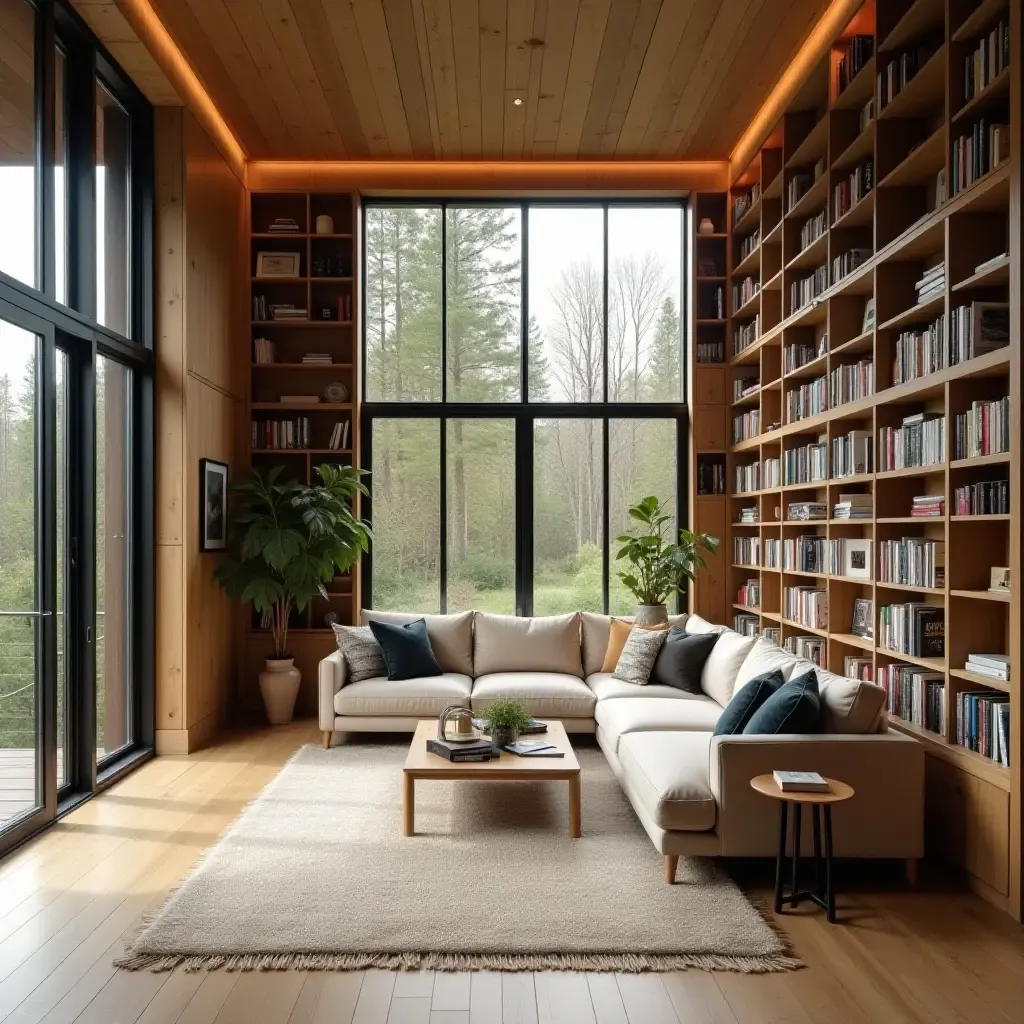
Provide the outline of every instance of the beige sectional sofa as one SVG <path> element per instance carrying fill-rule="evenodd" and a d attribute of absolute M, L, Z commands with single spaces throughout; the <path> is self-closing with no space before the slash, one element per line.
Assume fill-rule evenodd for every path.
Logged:
<path fill-rule="evenodd" d="M 699 694 L 661 685 L 636 686 L 601 671 L 610 628 L 610 617 L 591 613 L 531 618 L 467 612 L 422 616 L 443 676 L 393 682 L 381 677 L 348 683 L 344 658 L 338 651 L 320 662 L 319 722 L 328 746 L 334 733 L 373 731 L 414 731 L 417 722 L 457 703 L 481 711 L 492 699 L 519 698 L 532 716 L 560 719 L 568 732 L 593 733 L 655 847 L 665 856 L 666 878 L 673 880 L 679 855 L 774 856 L 778 841 L 778 807 L 749 787 L 753 776 L 775 770 L 813 770 L 850 782 L 857 795 L 834 814 L 834 851 L 838 857 L 898 858 L 915 863 L 923 852 L 924 751 L 914 738 L 886 730 L 883 692 L 879 687 L 817 669 L 822 705 L 820 732 L 812 735 L 764 735 L 711 736 L 718 718 L 735 691 L 752 677 L 777 667 L 787 680 L 815 666 L 762 639 L 748 638 L 694 616 L 675 616 L 671 621 L 689 631 L 722 633 L 705 665 Z M 405 623 L 420 615 L 363 611 L 363 619 Z"/>

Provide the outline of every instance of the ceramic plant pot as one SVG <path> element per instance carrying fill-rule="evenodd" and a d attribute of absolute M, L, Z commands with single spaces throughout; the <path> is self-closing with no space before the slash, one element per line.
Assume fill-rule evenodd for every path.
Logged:
<path fill-rule="evenodd" d="M 272 725 L 288 724 L 292 719 L 301 677 L 299 670 L 293 666 L 293 657 L 277 659 L 267 658 L 265 665 L 265 670 L 259 674 L 259 683 L 268 721 Z"/>
<path fill-rule="evenodd" d="M 519 738 L 519 734 L 518 729 L 492 729 L 491 734 L 492 746 L 496 749 L 500 749 L 511 743 L 516 742 Z"/>
<path fill-rule="evenodd" d="M 668 619 L 667 605 L 663 604 L 652 605 L 638 604 L 635 613 L 635 621 L 636 625 L 643 627 L 657 626 L 666 623 Z"/>

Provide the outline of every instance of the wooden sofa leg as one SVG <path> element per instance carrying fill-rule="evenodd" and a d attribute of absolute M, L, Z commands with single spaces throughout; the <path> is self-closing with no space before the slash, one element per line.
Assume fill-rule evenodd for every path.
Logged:
<path fill-rule="evenodd" d="M 906 880 L 909 886 L 916 887 L 918 883 L 919 865 L 919 860 L 914 858 L 907 858 L 905 861 L 905 870 Z"/>
<path fill-rule="evenodd" d="M 330 749 L 333 734 L 332 731 L 325 730 L 322 732 L 323 740 L 323 745 L 324 749 Z"/>
<path fill-rule="evenodd" d="M 674 884 L 679 857 L 679 855 L 665 855 L 664 859 L 665 865 L 665 880 L 667 884 Z"/>

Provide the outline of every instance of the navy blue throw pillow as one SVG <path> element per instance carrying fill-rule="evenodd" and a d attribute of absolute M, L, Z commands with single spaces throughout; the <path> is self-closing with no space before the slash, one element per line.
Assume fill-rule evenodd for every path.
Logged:
<path fill-rule="evenodd" d="M 744 732 L 747 724 L 755 713 L 785 684 L 780 670 L 776 669 L 755 677 L 742 686 L 734 695 L 722 713 L 713 731 L 713 735 L 735 735 Z"/>
<path fill-rule="evenodd" d="M 777 690 L 752 716 L 743 730 L 744 734 L 774 735 L 779 734 L 808 734 L 817 732 L 820 709 L 820 699 L 816 672 L 812 669 L 792 679 Z"/>
<path fill-rule="evenodd" d="M 369 626 L 381 649 L 388 675 L 388 679 L 394 681 L 420 677 L 438 676 L 443 674 L 434 654 L 428 637 L 425 620 L 421 618 L 405 625 L 399 625 L 371 620 Z"/>

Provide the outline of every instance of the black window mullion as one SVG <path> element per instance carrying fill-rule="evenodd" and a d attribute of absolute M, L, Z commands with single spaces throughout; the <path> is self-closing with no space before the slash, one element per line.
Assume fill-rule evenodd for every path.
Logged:
<path fill-rule="evenodd" d="M 440 612 L 444 615 L 447 611 L 448 551 L 447 506 L 448 502 L 447 447 L 447 420 L 443 415 L 439 420 L 439 474 L 440 478 L 439 501 L 439 527 L 440 531 L 439 546 Z"/>
<path fill-rule="evenodd" d="M 373 460 L 372 442 L 373 420 L 364 407 L 360 427 L 360 464 L 363 469 L 372 470 Z M 371 543 L 360 560 L 361 598 L 363 607 L 373 608 L 372 575 L 372 553 L 375 546 Z M 372 499 L 373 491 L 372 484 L 367 489 L 367 493 L 360 496 L 360 509 L 362 517 L 372 524 Z M 357 619 L 361 610 L 353 608 L 353 622 Z"/>
<path fill-rule="evenodd" d="M 515 417 L 515 442 L 514 449 L 515 471 L 515 566 L 516 614 L 524 616 L 533 615 L 533 578 L 534 572 L 533 555 L 534 483 L 534 417 L 524 411 Z"/>
<path fill-rule="evenodd" d="M 67 207 L 68 297 L 70 306 L 95 321 L 97 310 L 96 257 L 96 173 L 95 116 L 96 63 L 94 50 L 75 47 L 68 49 L 66 67 L 67 113 Z"/>
<path fill-rule="evenodd" d="M 520 206 L 521 216 L 520 290 L 521 312 L 520 378 L 520 387 L 521 403 L 529 403 L 529 302 L 528 291 L 529 269 L 529 234 L 528 205 L 524 203 Z"/>
<path fill-rule="evenodd" d="M 37 235 L 37 283 L 47 298 L 53 301 L 56 293 L 56 274 L 54 224 L 55 216 L 55 191 L 54 170 L 56 149 L 55 134 L 55 37 L 52 5 L 46 5 L 37 15 L 36 48 L 36 132 L 37 142 L 36 193 L 40 198 L 36 213 Z"/>
<path fill-rule="evenodd" d="M 611 505 L 609 479 L 610 475 L 610 422 L 607 415 L 602 418 L 602 478 L 603 500 L 602 537 L 602 609 L 604 614 L 608 614 L 610 606 L 610 517 Z"/>

